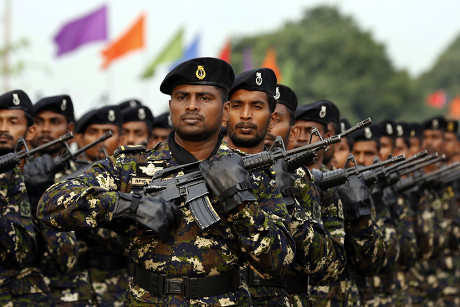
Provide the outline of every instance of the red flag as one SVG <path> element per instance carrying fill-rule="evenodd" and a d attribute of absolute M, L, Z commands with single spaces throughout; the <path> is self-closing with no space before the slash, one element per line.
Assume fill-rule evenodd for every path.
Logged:
<path fill-rule="evenodd" d="M 434 108 L 440 109 L 444 107 L 446 103 L 447 97 L 446 93 L 442 90 L 439 90 L 427 96 L 426 101 L 428 105 Z"/>
<path fill-rule="evenodd" d="M 140 49 L 144 47 L 144 26 L 145 16 L 143 13 L 130 28 L 121 36 L 117 39 L 111 42 L 102 52 L 104 59 L 103 68 L 106 69 L 111 63 L 111 62 L 127 53 L 136 49 Z"/>
<path fill-rule="evenodd" d="M 456 96 L 450 103 L 450 107 L 449 108 L 450 112 L 450 116 L 456 119 L 460 119 L 460 96 Z"/>
<path fill-rule="evenodd" d="M 268 68 L 272 69 L 274 71 L 277 78 L 277 82 L 281 84 L 282 76 L 281 72 L 276 61 L 276 50 L 273 48 L 269 48 L 267 51 L 265 58 L 261 66 L 261 67 Z"/>
<path fill-rule="evenodd" d="M 231 61 L 231 40 L 229 39 L 225 44 L 221 50 L 218 56 L 218 58 L 223 60 L 229 63 L 230 65 Z"/>

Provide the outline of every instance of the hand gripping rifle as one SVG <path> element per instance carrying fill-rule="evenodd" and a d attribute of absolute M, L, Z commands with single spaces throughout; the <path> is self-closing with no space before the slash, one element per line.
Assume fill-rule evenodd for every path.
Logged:
<path fill-rule="evenodd" d="M 24 158 L 31 158 L 34 154 L 59 143 L 63 143 L 66 144 L 66 141 L 73 138 L 73 133 L 68 133 L 63 135 L 56 139 L 33 149 L 29 149 L 24 138 L 20 138 L 17 143 L 13 152 L 12 152 L 0 157 L 0 173 L 2 173 L 12 169 Z"/>
<path fill-rule="evenodd" d="M 182 172 L 196 168 L 201 161 L 198 161 L 190 163 L 167 168 L 157 171 L 154 175 L 149 185 L 145 187 L 143 192 L 156 197 L 160 197 L 168 201 L 181 200 L 184 202 L 184 206 L 188 205 L 194 218 L 201 230 L 206 229 L 220 220 L 220 218 L 212 206 L 208 196 L 209 192 L 201 171 L 193 171 L 177 177 L 171 178 L 165 178 L 173 173 Z M 360 129 L 372 123 L 369 117 L 350 129 L 339 134 L 292 150 L 264 151 L 256 154 L 244 156 L 243 161 L 244 168 L 249 171 L 266 168 L 274 164 L 277 160 L 282 158 L 286 160 L 289 169 L 294 170 L 308 162 L 316 156 L 316 152 L 340 141 L 342 136 L 347 135 L 353 131 Z"/>

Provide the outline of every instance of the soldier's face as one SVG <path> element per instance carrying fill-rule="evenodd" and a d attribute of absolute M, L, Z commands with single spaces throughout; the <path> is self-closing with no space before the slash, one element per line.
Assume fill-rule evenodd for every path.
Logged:
<path fill-rule="evenodd" d="M 336 144 L 335 149 L 335 151 L 332 160 L 332 166 L 336 168 L 344 168 L 347 159 L 350 152 L 350 148 L 348 144 L 347 139 L 345 136 L 344 138 L 342 138 L 340 142 Z"/>
<path fill-rule="evenodd" d="M 152 129 L 152 144 L 155 145 L 160 142 L 163 142 L 167 140 L 168 136 L 171 132 L 174 129 L 168 128 L 164 128 L 158 127 Z"/>
<path fill-rule="evenodd" d="M 442 154 L 444 153 L 443 148 L 443 131 L 439 130 L 433 130 L 429 129 L 431 130 L 424 130 L 423 133 L 423 138 L 422 147 L 428 151 L 429 153 L 433 153 L 438 152 L 436 153 Z"/>
<path fill-rule="evenodd" d="M 410 143 L 410 147 L 408 153 L 409 156 L 406 156 L 406 158 L 413 156 L 422 150 L 421 145 L 421 141 L 419 137 L 410 137 L 409 141 Z"/>
<path fill-rule="evenodd" d="M 458 139 L 455 133 L 449 132 L 445 132 L 444 135 L 444 147 L 443 145 L 445 155 L 447 159 L 450 159 L 456 155 L 458 150 Z"/>
<path fill-rule="evenodd" d="M 224 107 L 220 91 L 215 86 L 199 85 L 177 85 L 171 94 L 171 99 L 169 102 L 172 126 L 176 133 L 176 138 L 193 142 L 209 140 L 217 137 L 219 133 L 222 122 L 228 114 L 224 114 Z"/>
<path fill-rule="evenodd" d="M 0 110 L 0 154 L 3 155 L 9 153 L 13 151 L 19 138 L 24 137 L 28 129 L 26 116 L 24 110 L 12 110 Z"/>
<path fill-rule="evenodd" d="M 67 133 L 73 131 L 74 123 L 68 123 L 66 118 L 64 115 L 50 111 L 42 111 L 34 116 L 34 125 L 36 130 L 34 138 L 29 141 L 33 147 L 37 147 L 54 140 Z M 46 153 L 53 155 L 58 152 L 62 147 L 61 143 L 50 147 L 41 152 Z"/>
<path fill-rule="evenodd" d="M 393 152 L 395 156 L 401 155 L 404 154 L 407 158 L 409 154 L 409 148 L 406 144 L 403 137 L 397 137 L 395 143 L 395 147 Z"/>
<path fill-rule="evenodd" d="M 252 148 L 263 143 L 269 127 L 271 119 L 271 115 L 267 95 L 265 92 L 257 91 L 250 91 L 241 89 L 233 93 L 229 100 L 230 100 L 230 111 L 227 123 L 227 129 L 228 136 L 233 144 L 239 148 Z"/>
<path fill-rule="evenodd" d="M 291 130 L 290 117 L 291 112 L 289 110 L 284 104 L 277 103 L 274 113 L 274 118 L 273 125 L 268 131 L 265 138 L 265 145 L 270 146 L 272 145 L 276 138 L 278 136 L 282 137 L 285 147 L 287 147 L 289 142 L 289 138 Z"/>
<path fill-rule="evenodd" d="M 146 123 L 142 121 L 133 121 L 129 122 L 125 122 L 122 126 L 121 132 L 120 145 L 137 145 L 142 144 L 147 145 L 149 139 L 148 128 Z"/>
<path fill-rule="evenodd" d="M 310 136 L 311 138 L 311 143 L 315 142 L 320 141 L 320 138 L 315 134 L 312 135 L 311 132 L 313 127 L 316 127 L 323 138 L 325 137 L 325 126 L 316 122 L 302 120 L 298 120 L 295 122 L 295 126 L 298 131 L 297 137 L 295 141 L 289 143 L 289 149 L 297 148 L 305 145 L 310 144 Z"/>
<path fill-rule="evenodd" d="M 371 165 L 374 161 L 375 158 L 378 157 L 379 153 L 376 141 L 358 141 L 354 143 L 352 152 L 358 165 L 367 166 Z"/>
<path fill-rule="evenodd" d="M 80 148 L 92 142 L 97 140 L 107 132 L 107 131 L 111 131 L 113 134 L 110 138 L 90 148 L 86 151 L 86 155 L 89 161 L 97 161 L 105 158 L 105 151 L 108 155 L 112 155 L 117 147 L 119 146 L 119 128 L 117 125 L 109 124 L 92 124 L 87 127 L 84 132 L 78 139 L 78 144 Z"/>
<path fill-rule="evenodd" d="M 386 136 L 382 136 L 380 139 L 380 149 L 379 156 L 382 161 L 388 159 L 388 156 L 393 153 L 393 139 L 390 137 Z"/>

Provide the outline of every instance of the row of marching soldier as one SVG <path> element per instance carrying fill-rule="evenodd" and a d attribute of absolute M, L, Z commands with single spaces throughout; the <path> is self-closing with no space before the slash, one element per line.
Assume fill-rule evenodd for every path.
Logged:
<path fill-rule="evenodd" d="M 169 112 L 155 117 L 148 106 L 135 99 L 89 111 L 75 121 L 72 99 L 67 95 L 46 97 L 33 104 L 25 92 L 17 90 L 0 95 L 0 151 L 2 226 L 2 264 L 0 272 L 0 302 L 62 306 L 170 305 L 313 306 L 458 306 L 460 283 L 460 216 L 459 212 L 460 146 L 457 121 L 438 116 L 416 123 L 396 122 L 390 119 L 369 125 L 370 119 L 353 126 L 341 116 L 337 104 L 325 99 L 299 106 L 294 90 L 277 82 L 274 72 L 267 67 L 246 71 L 236 77 L 230 64 L 216 58 L 197 58 L 181 63 L 165 76 L 159 91 L 170 96 Z"/>

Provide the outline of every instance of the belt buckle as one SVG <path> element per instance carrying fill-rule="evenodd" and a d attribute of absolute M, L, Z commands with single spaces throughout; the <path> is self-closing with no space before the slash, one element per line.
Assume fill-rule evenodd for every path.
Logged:
<path fill-rule="evenodd" d="M 178 278 L 166 278 L 165 285 L 165 293 L 170 294 L 177 294 L 184 295 L 184 283 L 182 279 Z"/>

